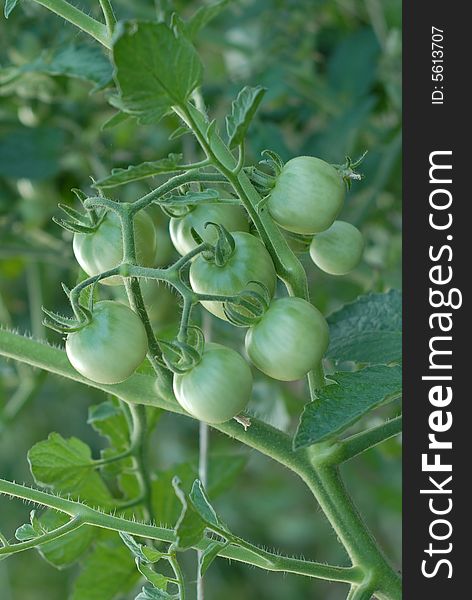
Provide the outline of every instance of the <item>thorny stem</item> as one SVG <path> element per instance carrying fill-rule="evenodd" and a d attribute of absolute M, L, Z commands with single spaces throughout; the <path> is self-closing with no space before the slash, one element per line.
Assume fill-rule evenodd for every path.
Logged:
<path fill-rule="evenodd" d="M 62 498 L 30 487 L 0 479 L 0 493 L 21 499 L 68 514 L 84 525 L 99 527 L 140 537 L 161 541 L 172 544 L 176 541 L 174 530 L 134 521 L 101 512 L 78 502 Z M 233 545 L 229 545 L 220 552 L 219 556 L 232 560 L 246 563 L 266 570 L 292 573 L 334 581 L 350 583 L 362 583 L 362 571 L 355 567 L 339 567 L 303 560 L 295 559 L 272 553 L 251 545 L 251 550 Z M 0 547 L 0 555 L 7 555 L 26 549 L 17 544 Z M 195 548 L 204 551 L 212 541 L 208 538 L 204 538 Z M 15 549 L 20 546 L 19 550 Z"/>

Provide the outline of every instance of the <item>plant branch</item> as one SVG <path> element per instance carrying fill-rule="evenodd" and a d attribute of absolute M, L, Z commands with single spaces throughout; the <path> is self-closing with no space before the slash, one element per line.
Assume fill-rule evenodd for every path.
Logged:
<path fill-rule="evenodd" d="M 348 461 L 362 453 L 391 438 L 401 433 L 402 429 L 402 415 L 400 415 L 380 425 L 349 437 L 339 443 L 339 463 Z"/>
<path fill-rule="evenodd" d="M 106 25 L 101 23 L 70 4 L 64 0 L 34 0 L 34 1 L 60 16 L 91 36 L 109 50 L 111 47 L 111 40 L 108 34 Z"/>
<path fill-rule="evenodd" d="M 116 18 L 110 0 L 99 0 L 100 5 L 103 13 L 109 38 L 110 39 L 112 38 L 114 29 L 116 22 Z"/>
<path fill-rule="evenodd" d="M 81 503 L 63 498 L 19 484 L 0 479 L 0 494 L 18 498 L 51 508 L 70 515 L 75 518 L 68 525 L 73 522 L 107 529 L 132 535 L 161 541 L 172 544 L 176 541 L 175 534 L 173 530 L 110 515 L 89 507 Z M 219 556 L 256 566 L 266 570 L 293 573 L 305 576 L 349 583 L 362 583 L 362 570 L 354 567 L 337 567 L 309 561 L 300 560 L 274 554 L 251 545 L 251 551 L 234 545 L 230 545 L 220 551 Z M 210 538 L 205 538 L 195 548 L 204 551 L 211 542 Z M 8 550 L 0 549 L 0 553 L 9 554 Z M 32 545 L 21 549 L 26 550 Z"/>

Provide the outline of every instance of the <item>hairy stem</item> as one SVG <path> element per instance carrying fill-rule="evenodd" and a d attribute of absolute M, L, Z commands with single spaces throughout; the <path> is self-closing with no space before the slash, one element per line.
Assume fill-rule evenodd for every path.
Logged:
<path fill-rule="evenodd" d="M 63 498 L 19 484 L 0 479 L 0 493 L 33 502 L 39 505 L 51 508 L 70 515 L 75 518 L 68 525 L 73 522 L 127 533 L 135 536 L 157 540 L 172 544 L 176 542 L 175 535 L 173 530 L 110 515 L 91 508 L 81 503 Z M 349 567 L 338 567 L 276 555 L 251 545 L 251 551 L 239 546 L 230 545 L 220 551 L 220 556 L 262 568 L 266 570 L 294 573 L 311 577 L 349 583 L 361 583 L 362 579 L 361 569 Z M 6 545 L 0 549 L 0 554 L 12 554 L 17 545 Z M 195 548 L 204 551 L 212 541 L 204 538 Z M 48 541 L 55 538 L 51 537 Z"/>
<path fill-rule="evenodd" d="M 34 0 L 34 1 L 60 16 L 91 36 L 109 50 L 111 47 L 111 40 L 105 25 L 94 19 L 77 8 L 64 0 Z"/>
<path fill-rule="evenodd" d="M 340 448 L 339 455 L 339 462 L 345 462 L 387 440 L 401 433 L 402 429 L 402 414 L 378 426 L 354 435 L 345 439 L 339 443 Z"/>

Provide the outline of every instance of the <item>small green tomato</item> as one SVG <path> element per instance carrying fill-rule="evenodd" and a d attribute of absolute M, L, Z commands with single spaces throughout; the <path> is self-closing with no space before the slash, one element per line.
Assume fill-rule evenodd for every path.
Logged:
<path fill-rule="evenodd" d="M 200 420 L 209 423 L 222 423 L 234 417 L 244 410 L 249 401 L 252 388 L 252 374 L 249 366 L 240 354 L 233 350 L 222 345 L 214 343 L 206 343 L 200 362 L 189 371 L 183 374 L 174 374 L 173 387 L 176 398 L 181 406 L 191 415 Z"/>
<path fill-rule="evenodd" d="M 325 231 L 316 235 L 313 239 L 310 246 L 310 255 L 313 261 L 320 269 L 329 274 L 336 275 L 343 275 L 348 273 L 352 270 L 360 263 L 364 249 L 364 240 L 362 234 L 356 227 L 349 223 L 342 221 L 335 221 L 331 227 Z"/>
<path fill-rule="evenodd" d="M 121 303 L 112 301 L 102 301 L 94 305 L 91 322 L 77 332 L 71 333 L 67 336 L 65 347 L 68 358 L 74 368 L 83 376 L 97 383 L 112 384 L 121 382 L 128 378 L 144 360 L 148 347 L 146 331 L 139 317 L 128 307 Z"/>
<path fill-rule="evenodd" d="M 343 206 L 345 195 L 345 185 L 339 172 L 332 166 L 324 161 L 314 157 L 300 156 L 287 162 L 278 176 L 275 185 L 270 194 L 268 201 L 268 208 L 271 215 L 279 226 L 289 231 L 301 234 L 313 234 L 326 230 L 333 223 Z"/>
<path fill-rule="evenodd" d="M 319 364 L 328 347 L 329 335 L 328 325 L 322 314 L 311 304 L 304 299 L 293 297 L 288 297 L 274 300 L 267 311 L 257 323 L 249 328 L 246 335 L 245 343 L 248 356 L 252 363 L 260 370 L 274 379 L 285 381 L 292 381 L 300 379 Z"/>

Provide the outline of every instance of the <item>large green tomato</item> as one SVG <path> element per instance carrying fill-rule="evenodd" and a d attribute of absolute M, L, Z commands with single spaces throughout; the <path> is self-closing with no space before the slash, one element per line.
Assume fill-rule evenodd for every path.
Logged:
<path fill-rule="evenodd" d="M 324 161 L 314 157 L 300 156 L 287 162 L 278 177 L 268 199 L 268 208 L 271 215 L 279 226 L 291 232 L 302 234 L 313 234 L 326 230 L 333 223 L 343 206 L 345 195 L 345 185 L 341 176 L 335 168 Z"/>
<path fill-rule="evenodd" d="M 261 320 L 248 329 L 245 340 L 246 350 L 251 362 L 260 370 L 274 379 L 285 381 L 292 381 L 300 379 L 319 364 L 328 346 L 329 336 L 328 326 L 322 314 L 311 304 L 304 299 L 293 297 L 288 297 L 274 300 Z"/>
<path fill-rule="evenodd" d="M 144 360 L 148 346 L 145 329 L 140 319 L 130 308 L 118 302 L 110 301 L 102 301 L 94 305 L 91 322 L 80 330 L 68 335 L 65 346 L 67 355 L 73 367 L 85 377 L 97 383 L 110 384 L 118 383 L 127 379 Z"/>
<path fill-rule="evenodd" d="M 200 255 L 193 262 L 190 269 L 190 282 L 193 290 L 198 293 L 220 295 L 235 295 L 247 288 L 250 281 L 256 281 L 265 285 L 272 297 L 274 293 L 276 284 L 276 272 L 271 258 L 263 243 L 257 238 L 247 233 L 241 232 L 232 233 L 235 244 L 235 249 L 224 266 L 219 266 Z M 221 302 L 209 301 L 203 301 L 202 304 L 207 310 L 223 320 L 227 320 Z M 249 285 L 259 292 L 258 286 Z"/>
<path fill-rule="evenodd" d="M 356 227 L 349 223 L 342 221 L 335 221 L 331 227 L 325 231 L 314 236 L 310 246 L 310 255 L 313 261 L 319 268 L 327 273 L 334 275 L 343 275 L 354 269 L 360 262 L 363 254 L 364 246 L 364 240 L 362 234 Z"/>
<path fill-rule="evenodd" d="M 222 423 L 234 417 L 244 410 L 249 401 L 252 388 L 252 374 L 249 366 L 239 353 L 234 350 L 219 344 L 207 343 L 200 362 L 188 372 L 174 375 L 173 387 L 176 398 L 181 406 L 190 414 L 199 420 L 209 423 Z"/>
<path fill-rule="evenodd" d="M 240 231 L 245 232 L 249 232 L 249 222 L 242 208 L 236 205 L 212 204 L 196 206 L 192 211 L 182 218 L 171 218 L 169 226 L 170 235 L 175 248 L 181 255 L 185 255 L 196 247 L 197 245 L 191 234 L 191 229 L 194 228 L 203 240 L 212 244 L 216 242 L 218 236 L 216 228 L 211 226 L 205 228 L 206 222 L 211 222 L 222 225 L 230 232 Z"/>
<path fill-rule="evenodd" d="M 82 268 L 90 277 L 118 266 L 121 262 L 123 257 L 123 248 L 121 227 L 118 215 L 110 211 L 106 215 L 103 221 L 95 232 L 89 234 L 75 233 L 73 240 L 73 248 L 76 259 Z M 141 211 L 135 215 L 134 224 L 137 260 L 139 265 L 149 267 L 154 266 L 156 254 L 156 236 L 154 224 L 149 216 L 145 212 Z M 124 282 L 120 276 L 113 276 L 100 281 L 108 285 L 119 285 Z"/>

